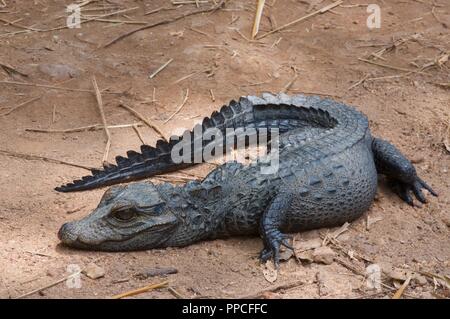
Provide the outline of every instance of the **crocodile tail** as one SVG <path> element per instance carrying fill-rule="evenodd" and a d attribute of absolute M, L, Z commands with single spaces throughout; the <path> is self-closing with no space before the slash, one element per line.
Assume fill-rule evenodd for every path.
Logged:
<path fill-rule="evenodd" d="M 54 189 L 60 192 L 67 192 L 88 190 L 110 185 L 142 179 L 186 168 L 194 165 L 205 160 L 202 153 L 208 145 L 215 140 L 209 141 L 203 139 L 205 131 L 212 128 L 219 129 L 225 139 L 223 146 L 225 152 L 227 147 L 246 147 L 250 140 L 245 139 L 244 145 L 237 145 L 238 129 L 254 128 L 258 134 L 260 129 L 278 128 L 280 134 L 297 128 L 311 126 L 318 126 L 326 128 L 333 128 L 336 122 L 327 111 L 313 105 L 304 106 L 313 100 L 315 105 L 318 101 L 302 96 L 289 98 L 285 95 L 284 98 L 267 95 L 265 99 L 260 99 L 255 97 L 241 98 L 237 101 L 232 101 L 218 111 L 213 112 L 211 116 L 203 119 L 202 124 L 197 126 L 191 131 L 184 132 L 183 137 L 172 138 L 167 142 L 163 140 L 158 140 L 155 147 L 141 145 L 141 152 L 127 151 L 127 157 L 116 156 L 116 165 L 111 165 L 98 170 L 91 170 L 93 174 Z M 183 161 L 173 161 L 172 152 L 177 144 L 184 141 L 184 137 L 189 133 L 191 142 L 190 149 L 190 160 L 186 161 L 186 157 L 182 155 Z M 228 127 L 234 130 L 231 136 L 226 135 Z M 268 135 L 266 140 L 270 140 L 270 132 L 266 131 Z M 195 154 L 201 151 L 201 157 Z M 210 154 L 214 156 L 219 156 L 222 154 L 214 154 Z M 243 135 L 247 135 L 244 129 Z"/>
<path fill-rule="evenodd" d="M 132 150 L 127 152 L 127 157 L 116 156 L 116 165 L 105 166 L 101 169 L 92 169 L 92 175 L 86 176 L 67 184 L 55 188 L 56 191 L 63 192 L 67 192 L 80 191 L 94 189 L 110 185 L 142 179 L 178 170 L 195 165 L 194 161 L 177 163 L 172 160 L 171 152 L 175 145 L 180 142 L 181 137 L 176 138 L 172 138 L 167 142 L 163 140 L 158 140 L 155 147 L 142 144 L 140 153 Z M 216 128 L 224 132 L 226 127 L 231 127 L 235 128 L 245 126 L 245 124 L 254 120 L 245 114 L 253 114 L 253 104 L 245 98 L 241 98 L 238 102 L 233 100 L 227 106 L 223 106 L 220 111 L 213 112 L 211 116 L 204 118 L 200 128 L 203 132 L 210 128 Z M 195 138 L 202 138 L 194 136 L 195 128 L 192 131 L 184 132 L 183 137 L 186 133 L 191 135 L 193 145 Z M 202 149 L 206 146 L 205 142 L 201 141 Z"/>

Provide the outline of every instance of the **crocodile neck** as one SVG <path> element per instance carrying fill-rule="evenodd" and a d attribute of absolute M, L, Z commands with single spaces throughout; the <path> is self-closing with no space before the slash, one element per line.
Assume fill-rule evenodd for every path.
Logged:
<path fill-rule="evenodd" d="M 210 188 L 201 182 L 194 181 L 181 186 L 177 186 L 167 183 L 157 185 L 159 193 L 178 220 L 178 225 L 163 246 L 184 246 L 205 239 L 214 237 L 219 229 L 226 212 L 222 209 L 224 205 L 214 205 L 214 199 L 216 196 Z"/>

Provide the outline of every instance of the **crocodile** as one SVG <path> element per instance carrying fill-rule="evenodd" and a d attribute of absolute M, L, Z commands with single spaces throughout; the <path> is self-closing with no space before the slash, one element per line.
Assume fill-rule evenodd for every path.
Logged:
<path fill-rule="evenodd" d="M 215 168 L 202 180 L 189 182 L 183 185 L 144 181 L 113 186 L 105 192 L 96 209 L 83 219 L 64 223 L 57 234 L 64 245 L 80 249 L 111 251 L 143 250 L 173 246 L 184 246 L 200 241 L 242 235 L 260 235 L 264 245 L 259 257 L 263 262 L 272 259 L 278 266 L 281 245 L 292 249 L 289 239 L 292 233 L 310 229 L 338 226 L 358 218 L 369 208 L 376 194 L 378 174 L 385 175 L 393 189 L 405 203 L 415 206 L 414 201 L 427 202 L 423 189 L 437 197 L 436 192 L 417 175 L 415 167 L 400 151 L 387 141 L 371 136 L 367 117 L 352 106 L 315 96 L 276 94 L 265 93 L 261 97 L 247 96 L 231 102 L 196 126 L 202 133 L 213 127 L 226 135 L 226 127 L 236 130 L 252 128 L 259 132 L 277 129 L 279 133 L 277 144 L 273 135 L 268 134 L 269 143 L 265 157 L 269 157 L 276 145 L 279 163 L 275 172 L 263 173 L 261 168 L 268 160 L 256 160 L 251 166 L 231 160 Z M 171 139 L 167 142 L 159 139 L 155 147 L 141 145 L 141 153 L 129 151 L 126 157 L 117 156 L 115 165 L 106 167 L 102 170 L 93 170 L 92 175 L 56 188 L 57 191 L 66 192 L 87 190 L 141 179 L 181 169 L 196 164 L 191 161 L 175 162 L 171 153 L 181 140 Z M 205 150 L 212 142 L 200 141 L 200 149 Z M 196 142 L 195 129 L 187 135 L 192 137 L 192 146 Z"/>

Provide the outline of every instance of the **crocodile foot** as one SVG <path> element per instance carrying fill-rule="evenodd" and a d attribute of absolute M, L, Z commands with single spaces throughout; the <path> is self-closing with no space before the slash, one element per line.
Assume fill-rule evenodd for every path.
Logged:
<path fill-rule="evenodd" d="M 294 250 L 294 248 L 290 245 L 288 240 L 292 237 L 284 234 L 277 230 L 276 230 L 264 235 L 265 246 L 260 253 L 260 260 L 264 263 L 273 257 L 274 263 L 276 268 L 279 268 L 280 250 L 281 245 L 282 245 L 289 249 Z"/>
<path fill-rule="evenodd" d="M 400 198 L 410 205 L 414 207 L 414 203 L 412 193 L 421 203 L 425 203 L 428 201 L 422 191 L 424 189 L 434 196 L 439 196 L 430 186 L 426 184 L 423 180 L 416 176 L 413 182 L 409 183 L 405 183 L 397 180 L 391 181 L 391 185 Z"/>

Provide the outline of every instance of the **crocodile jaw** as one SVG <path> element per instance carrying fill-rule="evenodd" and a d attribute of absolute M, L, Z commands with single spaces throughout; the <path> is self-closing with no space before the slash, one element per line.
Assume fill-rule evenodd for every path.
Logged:
<path fill-rule="evenodd" d="M 130 251 L 143 250 L 162 247 L 165 247 L 165 242 L 172 237 L 172 235 L 177 227 L 177 225 L 172 224 L 155 226 L 132 234 L 131 236 L 126 236 L 107 237 L 103 239 L 96 237 L 92 237 L 88 238 L 77 232 L 78 227 L 77 222 L 70 222 L 62 225 L 58 233 L 58 237 L 63 245 L 68 247 L 85 250 L 102 251 Z"/>

